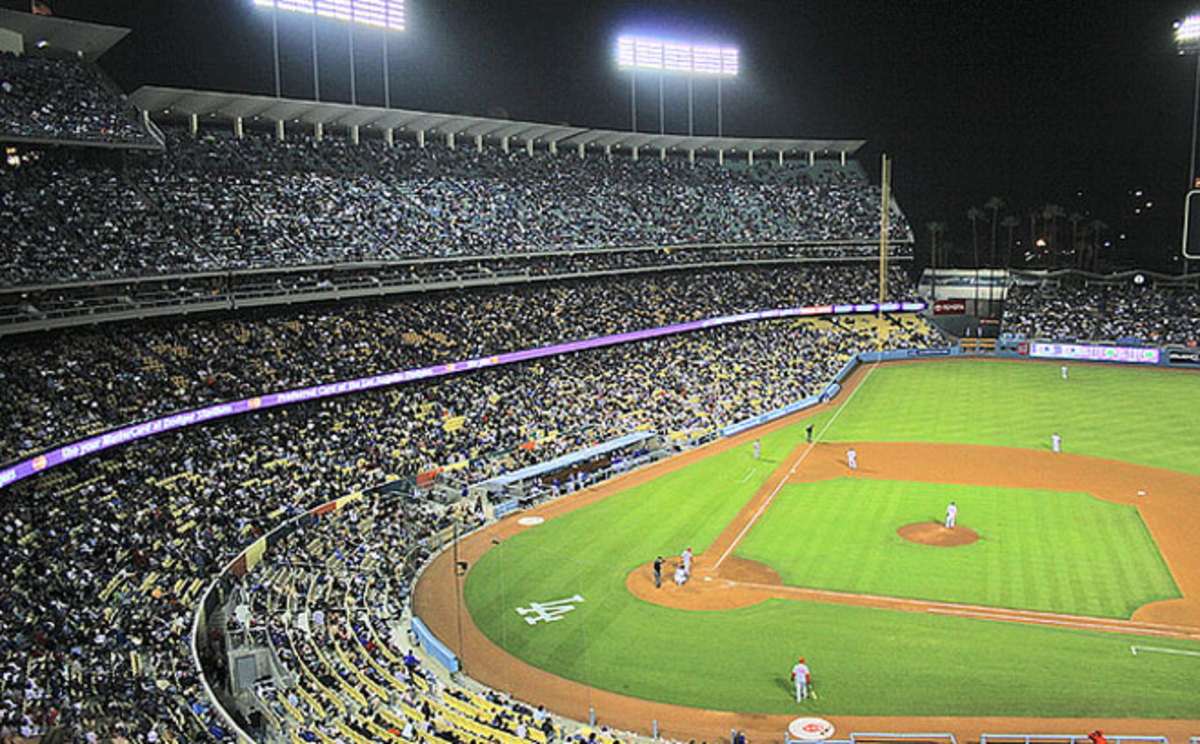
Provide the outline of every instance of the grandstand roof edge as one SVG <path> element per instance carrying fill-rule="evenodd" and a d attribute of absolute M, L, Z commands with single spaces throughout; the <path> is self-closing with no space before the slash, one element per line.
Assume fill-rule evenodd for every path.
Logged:
<path fill-rule="evenodd" d="M 611 146 L 645 149 L 750 151 L 824 153 L 853 155 L 865 145 L 865 140 L 713 137 L 591 129 L 558 124 L 519 121 L 327 102 L 309 101 L 268 96 L 154 86 L 141 86 L 129 98 L 140 109 L 152 112 L 172 112 L 226 119 L 257 117 L 271 121 L 290 121 L 314 124 L 388 128 L 498 138 L 505 136 L 523 141 L 554 142 L 560 145 Z"/>
<path fill-rule="evenodd" d="M 132 32 L 130 28 L 77 20 L 56 16 L 44 15 L 4 8 L 0 8 L 0 28 L 19 33 L 29 46 L 44 42 L 47 49 L 82 53 L 83 57 L 90 61 L 96 60 Z"/>

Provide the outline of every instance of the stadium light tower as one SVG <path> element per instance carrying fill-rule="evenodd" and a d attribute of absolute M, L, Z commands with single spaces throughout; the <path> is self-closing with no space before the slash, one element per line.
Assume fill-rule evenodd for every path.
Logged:
<path fill-rule="evenodd" d="M 383 42 L 384 92 L 385 106 L 390 107 L 389 71 L 387 53 L 388 32 L 406 30 L 405 0 L 252 0 L 254 5 L 272 9 L 272 30 L 276 97 L 281 97 L 280 60 L 278 26 L 278 11 L 302 13 L 310 16 L 314 90 L 314 99 L 320 100 L 318 51 L 316 26 L 318 17 L 348 22 L 351 104 L 356 103 L 357 93 L 355 59 L 355 44 L 354 27 L 358 25 L 377 28 L 384 31 Z"/>
<path fill-rule="evenodd" d="M 694 135 L 694 105 L 693 82 L 696 77 L 712 77 L 716 79 L 717 101 L 717 135 L 723 135 L 722 79 L 736 77 L 740 70 L 740 53 L 737 47 L 729 45 L 696 44 L 691 42 L 665 40 L 653 37 L 626 34 L 618 36 L 616 46 L 616 58 L 618 69 L 629 70 L 631 86 L 631 130 L 637 132 L 637 71 L 658 71 L 660 132 L 665 133 L 665 112 L 663 100 L 663 81 L 667 74 L 685 75 L 688 86 L 688 135 Z"/>
<path fill-rule="evenodd" d="M 1189 169 L 1187 190 L 1185 198 L 1184 223 L 1181 240 L 1185 274 L 1187 270 L 1186 260 L 1200 258 L 1200 255 L 1189 253 L 1189 228 L 1192 197 L 1199 194 L 1196 176 L 1197 130 L 1200 119 L 1200 14 L 1194 14 L 1174 23 L 1174 42 L 1179 55 L 1192 55 L 1196 60 L 1194 79 L 1195 89 L 1193 98 Z"/>

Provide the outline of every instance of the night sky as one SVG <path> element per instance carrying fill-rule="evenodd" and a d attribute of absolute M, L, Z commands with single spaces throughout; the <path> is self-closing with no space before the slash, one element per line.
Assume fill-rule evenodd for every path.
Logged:
<path fill-rule="evenodd" d="M 1029 237 L 1029 210 L 1051 202 L 1109 224 L 1122 261 L 1177 270 L 1178 235 L 1187 176 L 1195 63 L 1173 51 L 1171 22 L 1195 8 L 1187 2 L 1023 0 L 1019 2 L 840 0 L 613 1 L 593 0 L 408 0 L 409 30 L 389 35 L 393 106 L 442 112 L 491 115 L 602 128 L 630 127 L 629 78 L 615 70 L 612 39 L 623 30 L 733 43 L 741 47 L 743 75 L 724 87 L 726 135 L 861 138 L 870 142 L 860 156 L 875 179 L 881 151 L 894 157 L 894 192 L 926 245 L 928 221 L 946 221 L 959 256 L 969 260 L 970 229 L 965 210 L 1000 195 L 1023 221 L 1018 235 Z M 100 61 L 125 90 L 152 84 L 270 94 L 273 90 L 270 13 L 242 0 L 48 0 L 58 15 L 131 27 L 134 32 Z M 292 97 L 312 97 L 309 19 L 282 13 L 283 94 Z M 348 101 L 347 26 L 323 21 L 319 32 L 322 99 Z M 381 30 L 356 31 L 359 103 L 382 104 Z M 667 130 L 686 133 L 685 88 L 681 82 L 667 81 Z M 697 83 L 697 128 L 702 134 L 715 131 L 713 84 Z M 657 131 L 657 83 L 647 78 L 639 104 L 639 128 Z M 25 0 L 0 0 L 4 6 L 29 9 Z"/>

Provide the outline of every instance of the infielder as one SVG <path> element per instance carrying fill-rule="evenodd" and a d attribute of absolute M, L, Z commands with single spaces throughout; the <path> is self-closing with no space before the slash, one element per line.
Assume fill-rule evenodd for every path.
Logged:
<path fill-rule="evenodd" d="M 857 454 L 854 448 L 847 449 L 846 458 L 849 469 L 853 471 L 857 470 Z"/>
<path fill-rule="evenodd" d="M 686 573 L 690 576 L 693 554 L 691 547 L 687 547 L 681 555 L 682 565 Z"/>
<path fill-rule="evenodd" d="M 1054 432 L 1051 437 L 1052 447 L 1052 451 L 1056 453 L 1061 453 L 1061 443 L 1062 439 L 1061 436 Z"/>
<path fill-rule="evenodd" d="M 1069 375 L 1068 374 L 1068 365 L 1062 365 L 1061 370 L 1061 375 L 1063 380 L 1067 380 Z"/>
<path fill-rule="evenodd" d="M 754 455 L 754 459 L 757 461 L 760 457 L 760 451 L 761 447 L 760 440 L 756 439 L 753 446 Z"/>
<path fill-rule="evenodd" d="M 951 528 L 955 527 L 958 510 L 956 503 L 952 501 L 946 508 L 945 527 L 947 528 Z"/>
<path fill-rule="evenodd" d="M 801 657 L 793 667 L 791 674 L 791 679 L 795 682 L 796 688 L 796 696 L 797 702 L 801 702 L 808 697 L 809 685 L 811 677 L 809 667 L 805 664 L 805 659 Z"/>

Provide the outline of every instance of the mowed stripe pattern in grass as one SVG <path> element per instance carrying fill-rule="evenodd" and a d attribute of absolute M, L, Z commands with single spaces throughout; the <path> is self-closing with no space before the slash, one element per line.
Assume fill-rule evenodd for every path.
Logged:
<path fill-rule="evenodd" d="M 1062 435 L 1064 451 L 1133 462 L 1200 475 L 1200 428 L 1195 419 L 1200 407 L 1200 373 L 1116 365 L 1071 365 L 1069 379 L 1061 380 L 1060 364 L 994 361 L 936 362 L 875 367 L 869 380 L 826 433 L 827 441 L 907 441 L 952 442 L 1049 450 L 1051 433 Z"/>
<path fill-rule="evenodd" d="M 1142 604 L 1181 595 L 1135 507 L 1105 502 L 1085 494 L 842 478 L 824 482 L 787 485 L 741 544 L 736 554 L 772 566 L 788 585 L 870 594 L 1127 619 Z M 895 532 L 902 525 L 919 522 L 940 522 L 950 500 L 959 504 L 959 524 L 979 532 L 981 540 L 973 544 L 950 549 L 907 542 Z"/>

